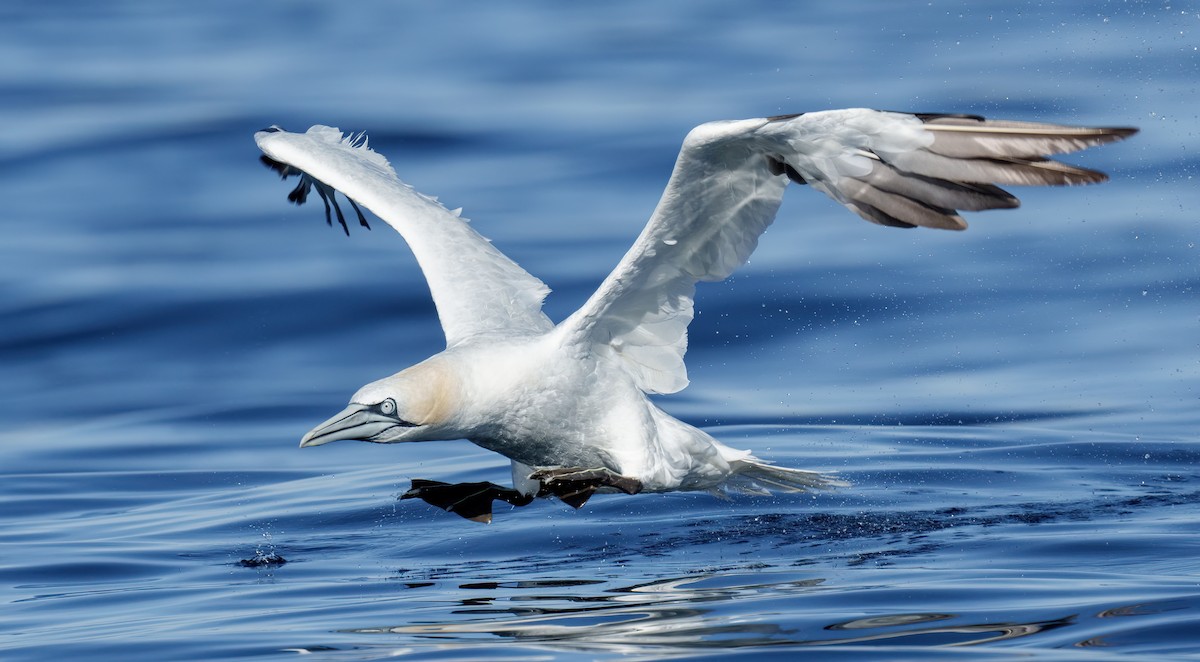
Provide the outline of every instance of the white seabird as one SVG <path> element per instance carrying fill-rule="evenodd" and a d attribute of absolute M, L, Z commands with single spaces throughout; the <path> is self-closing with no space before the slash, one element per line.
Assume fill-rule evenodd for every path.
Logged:
<path fill-rule="evenodd" d="M 384 157 L 369 149 L 363 136 L 344 137 L 338 129 L 317 125 L 300 135 L 273 127 L 254 134 L 267 163 L 285 177 L 298 174 L 302 180 L 288 198 L 299 205 L 313 187 L 347 232 L 349 228 L 333 194 L 336 189 L 350 199 L 361 225 L 368 225 L 358 205 L 375 213 L 404 237 L 425 274 L 446 338 L 446 349 L 423 362 L 360 388 L 347 408 L 303 436 L 300 446 L 316 446 L 343 439 L 383 443 L 464 439 L 510 458 L 515 491 L 490 485 L 470 513 L 461 490 L 439 495 L 434 481 L 414 481 L 413 495 L 477 520 L 489 518 L 492 497 L 524 504 L 539 494 L 553 494 L 578 507 L 595 491 L 656 492 L 679 490 L 800 491 L 844 484 L 817 472 L 773 466 L 663 412 L 646 395 L 676 393 L 688 384 L 683 358 L 696 281 L 721 281 L 748 259 L 762 233 L 774 219 L 788 180 L 813 186 L 867 220 L 886 226 L 965 229 L 958 212 L 1018 207 L 1018 199 L 995 185 L 1068 185 L 1105 182 L 1105 174 L 1048 160 L 1047 156 L 1125 139 L 1136 128 L 1089 128 L 995 120 L 969 115 L 915 114 L 856 109 L 701 124 L 687 135 L 667 187 L 643 232 L 612 273 L 578 311 L 556 325 L 541 310 L 548 288 L 495 248 L 455 213 L 400 181 Z"/>

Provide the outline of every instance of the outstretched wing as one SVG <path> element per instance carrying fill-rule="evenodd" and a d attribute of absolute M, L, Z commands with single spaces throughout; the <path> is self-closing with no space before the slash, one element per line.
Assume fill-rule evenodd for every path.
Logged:
<path fill-rule="evenodd" d="M 427 280 L 449 347 L 481 335 L 508 335 L 545 332 L 554 326 L 540 309 L 549 288 L 496 249 L 455 212 L 451 212 L 434 199 L 417 192 L 399 179 L 385 158 L 367 147 L 365 136 L 344 138 L 338 129 L 316 125 L 302 135 L 273 128 L 255 133 L 255 140 L 273 168 L 285 177 L 299 174 L 301 182 L 288 198 L 299 205 L 312 187 L 324 202 L 328 222 L 332 205 L 343 228 L 349 230 L 334 197 L 335 190 L 344 194 L 351 202 L 362 226 L 367 224 L 357 205 L 365 206 L 400 233 L 411 248 Z"/>
<path fill-rule="evenodd" d="M 1072 151 L 1125 138 L 1137 131 L 1129 128 L 1081 128 L 1022 122 L 991 121 L 964 115 L 918 115 L 860 109 L 851 109 L 758 119 L 707 123 L 694 129 L 685 140 L 662 199 L 639 238 L 593 296 L 559 327 L 569 341 L 590 351 L 616 353 L 644 392 L 675 393 L 688 384 L 683 359 L 687 344 L 686 329 L 693 316 L 693 294 L 697 280 L 721 280 L 746 261 L 777 212 L 787 179 L 819 189 L 869 221 L 890 226 L 962 229 L 967 226 L 956 211 L 1017 207 L 1017 199 L 994 184 L 1056 185 L 1104 182 L 1104 174 L 1051 161 L 1045 155 Z"/>
<path fill-rule="evenodd" d="M 914 114 L 853 109 L 774 118 L 761 132 L 782 151 L 773 156 L 790 175 L 814 186 L 867 220 L 894 227 L 927 227 L 962 230 L 968 225 L 956 212 L 1018 207 L 1019 199 L 995 185 L 1070 185 L 1106 182 L 1106 174 L 1050 160 L 1047 155 L 1066 153 L 1120 140 L 1138 132 L 1132 128 L 1093 128 L 986 119 L 970 115 Z"/>

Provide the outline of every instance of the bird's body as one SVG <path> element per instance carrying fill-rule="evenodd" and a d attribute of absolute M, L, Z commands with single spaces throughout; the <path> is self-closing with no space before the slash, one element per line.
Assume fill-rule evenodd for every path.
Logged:
<path fill-rule="evenodd" d="M 534 470 L 555 467 L 607 468 L 617 474 L 638 479 L 642 491 L 712 489 L 722 485 L 738 462 L 753 461 L 749 453 L 729 448 L 701 430 L 673 418 L 651 402 L 637 386 L 617 357 L 582 351 L 558 328 L 542 333 L 465 341 L 393 376 L 365 386 L 351 399 L 354 403 L 375 403 L 402 393 L 407 409 L 403 419 L 421 428 L 420 436 L 408 440 L 464 438 L 512 460 L 514 485 L 528 492 L 537 487 L 527 479 Z M 819 475 L 809 472 L 795 472 L 803 485 L 825 482 Z M 770 467 L 771 473 L 787 470 Z"/>
<path fill-rule="evenodd" d="M 267 162 L 284 176 L 302 176 L 290 199 L 299 204 L 313 187 L 346 228 L 334 191 L 347 195 L 365 226 L 358 204 L 371 209 L 404 236 L 426 276 L 447 340 L 446 350 L 413 367 L 362 387 L 347 409 L 304 436 L 302 447 L 349 438 L 384 443 L 465 438 L 512 460 L 514 487 L 523 496 L 574 481 L 588 490 L 618 489 L 625 491 L 810 489 L 841 484 L 819 473 L 772 466 L 666 414 L 646 394 L 676 392 L 688 384 L 683 361 L 696 281 L 723 279 L 747 260 L 764 230 L 773 221 L 788 181 L 810 184 L 874 223 L 906 227 L 966 228 L 956 211 L 1016 207 L 1016 198 L 992 184 L 1071 184 L 1104 181 L 1102 173 L 1053 162 L 1043 156 L 1118 140 L 1134 133 L 1133 129 L 1093 129 L 1018 122 L 990 122 L 974 116 L 918 115 L 856 109 L 704 124 L 689 133 L 662 198 L 644 231 L 617 267 L 580 309 L 556 326 L 540 309 L 548 289 L 481 237 L 458 215 L 402 183 L 383 158 L 366 147 L 364 138 L 344 138 L 338 130 L 315 126 L 303 135 L 272 128 L 255 134 Z"/>

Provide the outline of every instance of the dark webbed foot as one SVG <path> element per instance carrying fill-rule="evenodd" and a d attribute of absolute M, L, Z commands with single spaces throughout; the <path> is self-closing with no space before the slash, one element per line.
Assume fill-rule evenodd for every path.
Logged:
<path fill-rule="evenodd" d="M 411 488 L 400 499 L 420 499 L 429 504 L 477 522 L 488 523 L 492 520 L 492 502 L 498 499 L 514 506 L 528 505 L 537 497 L 554 496 L 575 508 L 583 506 L 599 488 L 611 487 L 627 494 L 636 494 L 642 490 L 642 482 L 602 468 L 589 469 L 579 468 L 550 468 L 533 472 L 529 477 L 540 482 L 539 490 L 536 495 L 524 493 L 489 482 L 457 483 L 453 484 L 423 479 L 413 479 Z"/>
<path fill-rule="evenodd" d="M 535 497 L 489 482 L 477 482 L 452 484 L 422 479 L 414 479 L 410 490 L 401 495 L 401 499 L 418 498 L 430 504 L 473 521 L 490 523 L 492 516 L 492 500 L 502 500 L 514 506 L 523 506 L 532 502 Z"/>
<path fill-rule="evenodd" d="M 538 480 L 541 484 L 538 496 L 555 496 L 572 507 L 578 508 L 585 504 L 596 491 L 603 487 L 611 487 L 627 494 L 635 494 L 641 491 L 643 485 L 638 480 L 617 474 L 606 468 L 595 468 L 590 469 L 569 467 L 537 470 L 529 478 Z"/>

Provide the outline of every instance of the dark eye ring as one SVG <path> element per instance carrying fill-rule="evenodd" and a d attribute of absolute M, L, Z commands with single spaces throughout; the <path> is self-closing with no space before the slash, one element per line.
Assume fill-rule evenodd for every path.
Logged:
<path fill-rule="evenodd" d="M 397 408 L 394 399 L 388 398 L 378 405 L 380 412 L 384 415 L 390 416 L 395 414 Z"/>

